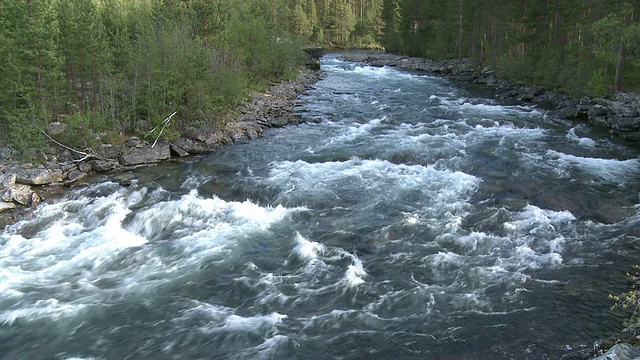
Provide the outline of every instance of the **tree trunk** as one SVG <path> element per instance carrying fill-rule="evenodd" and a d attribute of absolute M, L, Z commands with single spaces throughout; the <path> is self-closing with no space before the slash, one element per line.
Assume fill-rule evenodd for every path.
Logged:
<path fill-rule="evenodd" d="M 458 53 L 459 59 L 462 59 L 462 50 L 463 46 L 462 42 L 463 38 L 463 5 L 462 0 L 459 0 L 459 17 L 458 46 Z"/>
<path fill-rule="evenodd" d="M 615 75 L 614 86 L 613 90 L 617 92 L 622 90 L 623 81 L 624 63 L 625 49 L 624 44 L 620 41 L 619 48 L 617 58 Z"/>

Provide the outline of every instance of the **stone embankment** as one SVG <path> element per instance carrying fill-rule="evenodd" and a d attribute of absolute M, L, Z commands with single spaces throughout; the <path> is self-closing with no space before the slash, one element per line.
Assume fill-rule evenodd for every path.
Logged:
<path fill-rule="evenodd" d="M 613 134 L 632 141 L 640 141 L 640 96 L 626 93 L 616 93 L 610 98 L 572 98 L 568 95 L 546 90 L 544 87 L 515 84 L 497 75 L 495 71 L 487 67 L 474 68 L 468 59 L 435 61 L 427 59 L 376 52 L 369 53 L 351 53 L 343 55 L 344 59 L 349 61 L 364 62 L 374 66 L 391 66 L 403 69 L 423 71 L 443 75 L 456 80 L 484 85 L 494 90 L 497 97 L 503 99 L 534 103 L 553 112 L 558 116 L 568 119 L 585 121 L 597 125 L 607 127 Z"/>
<path fill-rule="evenodd" d="M 295 100 L 299 95 L 320 79 L 321 73 L 317 71 L 301 70 L 296 79 L 274 84 L 263 93 L 254 93 L 242 104 L 236 117 L 227 122 L 224 128 L 208 130 L 201 129 L 189 136 L 181 138 L 171 143 L 161 140 L 154 144 L 132 136 L 123 144 L 103 144 L 97 148 L 80 152 L 69 149 L 63 149 L 64 144 L 52 145 L 63 151 L 55 156 L 51 156 L 40 150 L 35 150 L 33 158 L 39 165 L 31 163 L 18 163 L 17 151 L 7 148 L 0 149 L 0 226 L 12 223 L 22 215 L 22 211 L 30 209 L 42 201 L 44 193 L 56 193 L 51 189 L 59 189 L 76 184 L 91 174 L 98 173 L 127 171 L 172 159 L 197 154 L 213 153 L 221 145 L 241 143 L 260 137 L 263 129 L 301 123 L 305 120 L 293 111 Z M 55 123 L 49 129 L 49 134 L 67 130 L 65 124 Z"/>

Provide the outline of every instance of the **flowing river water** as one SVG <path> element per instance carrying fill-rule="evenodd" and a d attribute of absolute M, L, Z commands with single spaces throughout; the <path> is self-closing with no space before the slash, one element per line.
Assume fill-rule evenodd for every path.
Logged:
<path fill-rule="evenodd" d="M 572 350 L 593 346 L 594 340 L 617 334 L 626 315 L 610 311 L 609 294 L 627 290 L 624 274 L 640 261 L 640 149 L 591 127 L 554 118 L 544 110 L 529 105 L 501 103 L 479 90 L 430 75 L 341 61 L 335 56 L 325 56 L 321 65 L 327 76 L 301 97 L 298 111 L 312 123 L 266 131 L 264 137 L 247 144 L 225 147 L 212 155 L 181 163 L 164 164 L 134 173 L 137 179 L 127 188 L 108 180 L 74 190 L 0 233 L 0 359 L 555 359 Z"/>

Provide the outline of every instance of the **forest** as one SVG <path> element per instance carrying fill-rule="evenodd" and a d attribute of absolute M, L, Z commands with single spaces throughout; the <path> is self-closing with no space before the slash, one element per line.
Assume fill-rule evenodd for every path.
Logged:
<path fill-rule="evenodd" d="M 72 138 L 61 139 L 72 145 L 90 147 L 95 141 L 108 142 L 122 141 L 124 134 L 147 132 L 176 110 L 175 122 L 166 134 L 175 137 L 175 131 L 219 124 L 250 91 L 290 76 L 302 61 L 301 39 L 290 35 L 285 28 L 277 26 L 283 13 L 269 1 L 257 0 L 240 1 L 230 0 L 18 0 L 0 2 L 0 78 L 4 80 L 0 90 L 0 130 L 6 142 L 22 146 L 39 146 L 48 140 L 41 133 L 50 122 L 63 121 L 69 125 Z"/>
<path fill-rule="evenodd" d="M 37 144 L 46 141 L 40 132 L 51 122 L 65 120 L 77 138 L 65 140 L 88 147 L 98 134 L 116 142 L 126 134 L 136 133 L 160 124 L 166 116 L 177 110 L 176 124 L 167 136 L 177 136 L 176 131 L 219 125 L 249 92 L 293 75 L 304 59 L 301 49 L 305 44 L 316 44 L 331 48 L 382 48 L 387 51 L 436 59 L 468 58 L 477 66 L 485 65 L 498 70 L 501 75 L 523 83 L 539 85 L 575 96 L 603 96 L 615 91 L 633 91 L 640 88 L 640 2 L 613 0 L 532 0 L 510 1 L 480 0 L 139 0 L 17 0 L 0 2 L 0 96 L 0 136 L 12 144 Z"/>
<path fill-rule="evenodd" d="M 471 58 L 476 65 L 485 64 L 501 71 L 504 76 L 530 84 L 540 85 L 568 93 L 574 96 L 603 96 L 613 91 L 634 90 L 640 87 L 640 2 L 613 0 L 544 0 L 499 1 L 487 0 L 428 1 L 418 0 L 385 0 L 383 4 L 383 20 L 385 25 L 381 41 L 387 50 L 432 58 Z"/>

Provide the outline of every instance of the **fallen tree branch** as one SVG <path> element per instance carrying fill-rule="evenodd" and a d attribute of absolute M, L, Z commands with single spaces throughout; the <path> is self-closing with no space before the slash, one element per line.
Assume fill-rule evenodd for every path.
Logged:
<path fill-rule="evenodd" d="M 48 134 L 45 131 L 41 130 L 39 131 L 43 134 L 50 140 L 56 144 L 64 148 L 73 152 L 84 156 L 83 158 L 78 160 L 74 160 L 74 161 L 79 162 L 81 162 L 87 159 L 92 158 L 99 158 L 92 149 L 85 149 L 85 151 L 81 151 L 68 146 L 61 143 L 54 139 Z M 89 151 L 91 152 L 86 152 Z"/>
<path fill-rule="evenodd" d="M 164 130 L 168 125 L 171 119 L 177 112 L 178 111 L 174 111 L 173 113 L 166 118 L 165 119 L 163 122 L 164 124 L 161 129 L 158 135 L 151 146 L 151 148 L 155 148 L 154 147 L 162 134 Z M 157 128 L 158 127 L 154 127 L 150 132 L 151 133 L 153 133 Z"/>

